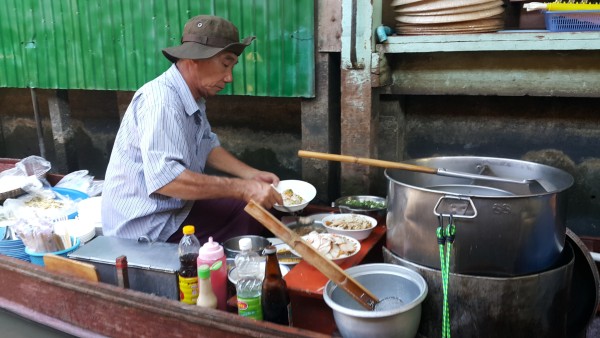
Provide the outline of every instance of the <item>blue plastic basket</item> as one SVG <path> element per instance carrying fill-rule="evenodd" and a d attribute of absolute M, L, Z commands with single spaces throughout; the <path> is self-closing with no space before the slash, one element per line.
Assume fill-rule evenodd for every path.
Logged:
<path fill-rule="evenodd" d="M 600 10 L 584 10 L 580 11 L 545 11 L 545 19 L 546 29 L 553 32 L 593 31 L 600 31 Z"/>
<path fill-rule="evenodd" d="M 80 244 L 79 238 L 71 237 L 71 241 L 74 243 L 71 248 L 60 251 L 54 252 L 37 253 L 33 251 L 26 247 L 24 248 L 25 252 L 29 255 L 31 263 L 42 266 L 44 266 L 44 262 L 43 258 L 45 254 L 51 253 L 59 256 L 68 257 L 69 253 L 74 251 L 79 248 Z"/>

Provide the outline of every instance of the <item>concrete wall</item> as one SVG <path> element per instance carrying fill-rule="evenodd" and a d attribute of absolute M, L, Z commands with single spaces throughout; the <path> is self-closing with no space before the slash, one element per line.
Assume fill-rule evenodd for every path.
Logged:
<path fill-rule="evenodd" d="M 300 99 L 218 96 L 207 101 L 208 115 L 214 129 L 220 136 L 223 145 L 237 156 L 248 163 L 261 169 L 275 172 L 283 179 L 300 178 L 300 162 L 296 155 L 300 145 Z M 97 178 L 103 178 L 120 121 L 120 113 L 124 112 L 134 92 L 68 90 L 68 94 L 77 152 L 78 167 L 71 170 L 86 169 Z M 29 89 L 0 89 L 0 157 L 11 158 L 21 158 L 31 155 L 40 155 L 31 95 Z M 46 151 L 45 158 L 51 162 L 55 159 L 47 98 L 55 92 L 51 90 L 36 90 L 37 95 Z"/>
<path fill-rule="evenodd" d="M 467 155 L 519 159 L 546 164 L 568 171 L 575 179 L 575 184 L 568 191 L 567 225 L 579 235 L 600 236 L 600 118 L 596 113 L 600 98 L 533 97 L 434 95 L 409 95 L 403 96 L 383 95 L 380 122 L 379 154 L 381 159 L 393 160 L 440 156 L 454 156 Z M 385 193 L 385 185 L 380 185 L 380 193 Z"/>

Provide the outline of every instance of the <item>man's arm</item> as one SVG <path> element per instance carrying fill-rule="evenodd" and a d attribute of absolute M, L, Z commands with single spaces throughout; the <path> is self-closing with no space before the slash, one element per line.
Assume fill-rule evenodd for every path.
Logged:
<path fill-rule="evenodd" d="M 188 200 L 210 199 L 217 198 L 233 198 L 246 201 L 253 200 L 266 208 L 271 208 L 275 203 L 282 204 L 283 202 L 280 194 L 271 187 L 271 183 L 277 184 L 279 180 L 274 174 L 257 170 L 238 160 L 231 154 L 221 147 L 216 147 L 209 155 L 207 163 L 216 169 L 241 178 L 224 177 L 202 174 L 187 169 L 172 181 L 155 192 L 168 196 Z"/>

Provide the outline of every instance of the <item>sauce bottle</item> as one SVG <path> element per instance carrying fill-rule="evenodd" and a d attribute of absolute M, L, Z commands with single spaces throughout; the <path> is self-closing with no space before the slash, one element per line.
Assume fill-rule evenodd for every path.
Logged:
<path fill-rule="evenodd" d="M 183 233 L 184 235 L 180 241 L 178 248 L 178 251 L 180 263 L 180 268 L 178 271 L 178 276 L 180 296 L 180 301 L 187 304 L 196 304 L 198 293 L 198 284 L 197 261 L 198 254 L 200 247 L 199 241 L 195 235 L 195 229 L 193 225 L 187 225 L 183 227 Z"/>
<path fill-rule="evenodd" d="M 197 260 L 197 266 L 199 267 L 205 264 L 211 267 L 210 272 L 210 276 L 212 287 L 212 289 L 216 296 L 218 301 L 218 309 L 225 311 L 227 306 L 227 269 L 226 258 L 223 247 L 218 243 L 213 241 L 213 237 L 209 237 L 209 239 L 199 250 L 199 254 Z M 215 263 L 221 260 L 221 265 L 219 266 Z"/>
<path fill-rule="evenodd" d="M 211 271 L 209 266 L 205 264 L 201 264 L 198 268 L 198 282 L 199 292 L 197 300 L 196 305 L 203 307 L 213 308 L 217 308 L 217 297 L 213 291 L 211 283 Z"/>
<path fill-rule="evenodd" d="M 264 320 L 282 325 L 291 325 L 291 306 L 286 282 L 283 278 L 276 253 L 276 248 L 271 245 L 265 248 L 263 252 L 267 256 L 266 260 L 265 275 L 262 284 L 262 300 L 261 302 Z"/>
<path fill-rule="evenodd" d="M 246 237 L 239 240 L 239 247 L 241 251 L 235 258 L 235 266 L 238 276 L 236 284 L 236 290 L 238 310 L 239 315 L 259 320 L 263 319 L 261 303 L 261 297 L 262 275 L 260 268 L 260 259 L 257 253 L 252 250 L 252 243 L 250 238 Z"/>

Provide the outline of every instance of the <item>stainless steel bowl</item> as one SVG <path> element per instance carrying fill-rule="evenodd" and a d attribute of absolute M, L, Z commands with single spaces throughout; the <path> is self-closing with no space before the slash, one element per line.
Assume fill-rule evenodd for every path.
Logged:
<path fill-rule="evenodd" d="M 235 258 L 236 254 L 241 253 L 239 246 L 239 240 L 246 237 L 251 239 L 252 245 L 252 249 L 260 255 L 261 255 L 264 248 L 270 244 L 269 240 L 265 237 L 252 235 L 247 235 L 245 236 L 241 236 L 233 237 L 227 240 L 223 244 L 225 254 L 227 258 Z"/>
<path fill-rule="evenodd" d="M 325 302 L 332 310 L 336 324 L 343 337 L 415 337 L 420 324 L 422 303 L 426 298 L 428 291 L 427 283 L 421 275 L 408 268 L 393 264 L 378 263 L 360 265 L 347 269 L 346 272 L 364 286 L 381 300 L 390 297 L 396 297 L 403 303 L 390 309 L 370 311 L 366 310 L 345 291 L 337 286 L 331 281 L 327 282 L 323 295 Z"/>

